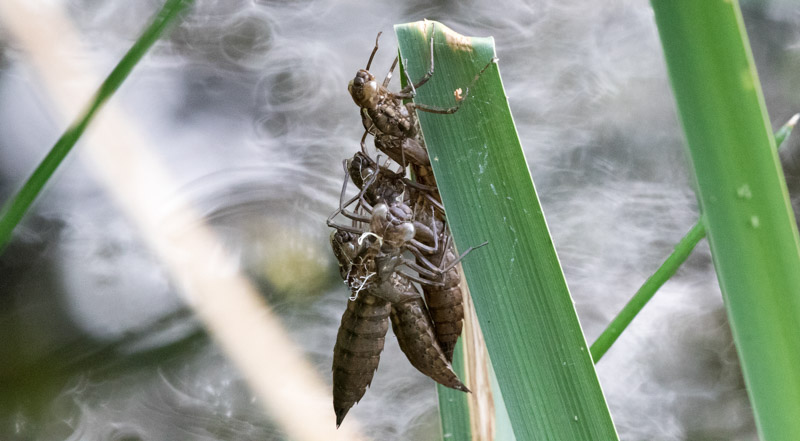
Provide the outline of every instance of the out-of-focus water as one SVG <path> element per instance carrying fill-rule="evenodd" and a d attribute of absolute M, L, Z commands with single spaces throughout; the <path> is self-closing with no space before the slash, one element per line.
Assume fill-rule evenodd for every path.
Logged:
<path fill-rule="evenodd" d="M 466 35 L 495 36 L 500 67 L 525 151 L 588 341 L 592 340 L 695 222 L 697 211 L 652 12 L 645 2 L 534 1 L 454 2 L 295 2 L 198 0 L 196 7 L 141 64 L 114 98 L 155 144 L 182 186 L 174 194 L 194 201 L 250 275 L 324 378 L 329 378 L 333 342 L 347 294 L 331 259 L 324 220 L 336 205 L 342 177 L 341 160 L 355 152 L 363 128 L 346 89 L 347 80 L 365 64 L 378 30 L 386 33 L 372 70 L 387 69 L 395 52 L 391 25 L 425 18 L 438 20 Z M 234 369 L 186 310 L 175 288 L 132 227 L 75 156 L 68 159 L 19 229 L 0 264 L 0 440 L 284 440 Z M 752 440 L 756 434 L 708 249 L 703 243 L 597 366 L 619 433 L 624 440 Z M 52 107 L 17 44 L 0 28 L 0 195 L 4 200 L 20 185 L 63 129 L 48 111 Z M 368 434 L 379 440 L 434 440 L 439 433 L 434 384 L 412 369 L 390 337 L 372 386 L 350 415 L 363 421 Z M 800 109 L 796 72 L 800 69 L 798 11 L 790 2 L 746 2 L 745 17 L 774 127 Z M 40 1 L 38 7 L 64 7 L 87 43 L 75 57 L 90 58 L 103 73 L 125 52 L 161 1 Z M 790 188 L 797 188 L 796 140 L 784 151 Z"/>

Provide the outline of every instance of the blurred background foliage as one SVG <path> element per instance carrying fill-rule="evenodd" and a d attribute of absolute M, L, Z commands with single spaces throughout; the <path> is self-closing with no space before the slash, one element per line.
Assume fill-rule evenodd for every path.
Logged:
<path fill-rule="evenodd" d="M 652 12 L 647 3 L 613 0 L 601 8 L 587 1 L 347 3 L 198 0 L 192 11 L 157 44 L 114 98 L 153 144 L 180 184 L 156 196 L 163 200 L 165 223 L 169 223 L 171 197 L 192 199 L 260 290 L 324 379 L 328 379 L 334 336 L 347 297 L 330 256 L 324 219 L 334 209 L 342 179 L 341 160 L 356 150 L 362 127 L 345 85 L 357 69 L 364 66 L 378 30 L 390 35 L 391 25 L 425 18 L 438 20 L 466 35 L 495 36 L 503 79 L 531 170 L 587 339 L 591 342 L 698 218 L 696 204 Z M 286 439 L 259 407 L 239 375 L 188 313 L 172 282 L 102 188 L 97 185 L 76 150 L 23 221 L 0 260 L 0 436 L 10 440 Z M 708 249 L 703 243 L 597 366 L 621 439 L 707 440 L 750 440 L 756 434 Z M 6 200 L 22 183 L 65 127 L 18 43 L 0 26 L 0 200 Z M 366 434 L 381 440 L 437 439 L 439 433 L 434 386 L 406 363 L 396 345 L 388 345 L 370 392 L 350 413 L 364 422 Z M 774 129 L 800 108 L 798 75 L 800 68 L 800 14 L 790 1 L 751 1 L 741 5 Z M 79 31 L 85 46 L 74 49 L 73 59 L 103 76 L 130 46 L 161 2 L 59 0 L 33 2 L 36 8 L 61 8 Z M 781 154 L 791 192 L 800 191 L 800 153 L 794 136 Z M 388 67 L 397 47 L 386 37 L 374 63 L 376 73 Z"/>

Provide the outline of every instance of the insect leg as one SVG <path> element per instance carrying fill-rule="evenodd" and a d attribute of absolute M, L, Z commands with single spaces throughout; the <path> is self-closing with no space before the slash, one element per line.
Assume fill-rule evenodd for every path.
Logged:
<path fill-rule="evenodd" d="M 344 203 L 340 199 L 340 204 L 338 209 L 332 213 L 327 220 L 328 226 L 333 227 L 336 225 L 331 222 L 338 214 L 342 214 L 346 218 L 359 222 L 369 223 L 371 217 L 360 216 L 355 212 L 348 211 L 346 208 L 356 201 L 361 199 L 362 193 L 360 193 Z"/>
<path fill-rule="evenodd" d="M 415 242 L 417 237 L 421 240 L 434 243 L 434 248 L 438 247 L 438 238 L 435 230 L 431 230 L 428 226 L 418 221 L 414 221 L 413 223 L 415 230 Z"/>
<path fill-rule="evenodd" d="M 340 213 L 351 219 L 353 218 L 345 214 L 345 207 L 349 206 L 359 198 L 359 194 L 346 202 L 343 201 L 346 190 L 348 180 L 346 175 L 345 180 L 343 186 L 341 196 L 340 194 L 339 208 L 330 215 L 327 220 L 327 225 L 330 227 L 342 229 L 340 225 L 333 223 L 333 219 Z M 363 218 L 367 220 L 359 220 L 363 222 L 367 222 L 370 220 L 367 218 Z M 347 231 L 352 231 L 348 228 Z"/>
<path fill-rule="evenodd" d="M 332 367 L 333 375 L 333 401 L 337 427 L 341 424 L 351 407 L 363 397 L 372 380 L 379 363 L 380 355 L 384 347 L 385 335 L 389 326 L 390 304 L 384 300 L 370 295 L 363 295 L 348 303 L 337 334 Z"/>
<path fill-rule="evenodd" d="M 369 157 L 366 147 L 365 142 L 367 136 L 369 132 L 369 130 L 367 129 L 361 139 L 361 141 L 360 143 L 362 154 L 363 152 L 365 156 Z"/>
<path fill-rule="evenodd" d="M 444 267 L 439 269 L 440 271 L 444 272 L 448 271 L 453 268 L 468 254 L 472 251 L 481 247 L 488 245 L 489 241 L 485 241 L 485 242 L 479 245 L 470 247 L 461 254 L 458 258 L 454 260 Z"/>
<path fill-rule="evenodd" d="M 475 76 L 468 86 L 466 86 L 463 94 L 464 98 L 459 100 L 459 104 L 449 108 L 442 108 L 415 103 L 409 103 L 405 105 L 410 108 L 409 110 L 415 109 L 421 111 L 438 114 L 452 114 L 459 110 L 460 106 L 466 101 L 469 96 L 469 91 L 474 85 L 487 68 L 498 61 L 498 57 L 493 57 Z"/>
<path fill-rule="evenodd" d="M 411 180 L 407 178 L 402 178 L 403 182 L 406 186 L 414 188 L 429 193 L 439 191 L 436 187 L 425 185 Z"/>
<path fill-rule="evenodd" d="M 393 74 L 394 69 L 395 69 L 398 62 L 398 57 L 395 57 L 395 58 L 391 66 L 389 71 L 382 84 L 383 87 L 386 88 L 390 82 L 391 79 Z"/>
<path fill-rule="evenodd" d="M 362 229 L 357 227 L 347 226 L 335 223 L 329 220 L 327 223 L 328 227 L 334 228 L 338 230 L 356 234 L 363 234 L 365 231 Z"/>
<path fill-rule="evenodd" d="M 367 64 L 365 70 L 369 71 L 371 64 L 378 49 L 379 45 L 378 46 L 378 41 L 382 33 L 383 32 L 378 32 L 377 36 L 376 37 L 375 46 L 370 56 Z"/>
<path fill-rule="evenodd" d="M 408 86 L 400 91 L 402 93 L 415 92 L 415 89 L 420 87 L 426 83 L 430 79 L 434 73 L 434 46 L 435 24 L 432 26 L 432 30 L 429 50 L 430 52 L 429 70 L 422 78 L 415 83 L 407 76 Z M 407 63 L 404 64 L 407 66 Z"/>
<path fill-rule="evenodd" d="M 445 214 L 445 210 L 442 204 L 435 198 L 431 195 L 426 193 L 426 197 L 431 204 L 434 208 L 439 210 L 442 214 Z"/>
<path fill-rule="evenodd" d="M 405 105 L 411 110 L 415 109 L 421 111 L 438 114 L 452 114 L 459 110 L 461 104 L 456 105 L 452 107 L 446 108 L 442 108 L 416 103 L 409 103 Z M 468 88 L 467 91 L 468 94 Z"/>
<path fill-rule="evenodd" d="M 437 254 L 439 250 L 437 234 L 434 234 L 434 245 L 432 246 L 425 245 L 425 244 L 420 242 L 415 239 L 411 239 L 408 243 L 410 249 L 414 248 L 426 254 Z"/>
<path fill-rule="evenodd" d="M 403 259 L 403 264 L 415 271 L 416 271 L 423 275 L 435 278 L 440 278 L 444 271 L 440 270 L 439 266 L 434 264 L 420 253 L 420 251 L 415 249 L 417 247 L 408 245 L 407 248 L 419 261 L 424 267 L 413 261 L 407 259 Z"/>
<path fill-rule="evenodd" d="M 443 282 L 424 278 L 413 274 L 409 274 L 401 271 L 396 271 L 397 274 L 408 279 L 426 286 L 440 287 L 445 286 Z"/>

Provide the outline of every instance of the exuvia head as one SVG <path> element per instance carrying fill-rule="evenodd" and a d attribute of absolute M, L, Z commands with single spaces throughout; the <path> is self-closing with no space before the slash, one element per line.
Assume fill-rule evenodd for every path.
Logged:
<path fill-rule="evenodd" d="M 379 94 L 378 85 L 373 75 L 369 73 L 370 66 L 379 47 L 378 42 L 382 32 L 378 32 L 376 37 L 375 46 L 371 53 L 367 64 L 365 68 L 358 71 L 355 78 L 348 83 L 348 90 L 355 103 L 360 107 L 365 108 L 370 108 L 375 107 L 379 98 Z"/>
<path fill-rule="evenodd" d="M 367 156 L 361 152 L 357 152 L 352 158 L 348 159 L 346 165 L 348 173 L 352 181 L 359 189 L 363 189 L 366 183 L 370 183 L 375 180 L 374 176 L 377 168 L 373 161 Z"/>
<path fill-rule="evenodd" d="M 416 233 L 413 223 L 409 222 L 402 222 L 396 229 L 399 244 L 403 244 L 413 239 Z"/>
<path fill-rule="evenodd" d="M 340 272 L 343 278 L 346 278 L 358 253 L 354 239 L 352 234 L 344 231 L 339 230 L 337 231 L 333 231 L 330 236 L 330 241 L 334 254 L 338 261 Z"/>
<path fill-rule="evenodd" d="M 390 207 L 384 203 L 379 203 L 373 209 L 372 218 L 370 226 L 372 231 L 382 236 L 384 242 L 396 247 L 401 246 L 412 239 L 416 233 L 414 225 L 410 220 L 411 210 L 397 209 L 392 209 L 397 207 Z"/>
<path fill-rule="evenodd" d="M 389 212 L 389 208 L 387 204 L 383 203 L 379 203 L 373 208 L 372 219 L 381 219 L 384 223 L 388 221 Z"/>
<path fill-rule="evenodd" d="M 348 90 L 353 100 L 359 107 L 370 108 L 375 107 L 379 99 L 379 89 L 378 84 L 375 78 L 371 73 L 364 69 L 360 69 L 357 73 L 354 79 L 349 82 L 348 86 Z"/>
<path fill-rule="evenodd" d="M 342 230 L 334 230 L 330 236 L 331 245 L 335 255 L 340 262 L 350 262 L 358 256 L 360 250 L 358 248 L 356 244 L 357 237 L 355 234 Z"/>

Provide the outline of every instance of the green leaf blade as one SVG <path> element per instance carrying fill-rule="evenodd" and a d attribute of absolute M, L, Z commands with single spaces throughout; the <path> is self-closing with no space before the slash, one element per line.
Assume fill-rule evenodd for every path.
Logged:
<path fill-rule="evenodd" d="M 800 240 L 771 131 L 762 93 L 737 1 L 708 2 L 652 0 L 670 77 L 695 174 L 699 201 L 704 214 L 712 254 L 760 435 L 764 440 L 794 440 L 800 431 L 800 378 L 797 374 L 800 357 Z"/>
<path fill-rule="evenodd" d="M 473 252 L 462 263 L 491 358 L 517 440 L 612 440 L 617 438 L 537 196 L 510 112 L 497 65 L 493 63 L 470 89 L 469 96 L 455 115 L 443 115 L 417 112 L 456 244 L 462 249 L 488 241 L 489 245 Z M 495 56 L 493 38 L 464 38 L 437 23 L 435 42 L 436 71 L 430 82 L 418 90 L 415 102 L 440 107 L 455 105 L 454 91 L 470 84 L 477 73 Z M 395 26 L 402 57 L 411 78 L 419 78 L 428 68 L 428 40 L 424 22 Z M 427 22 L 428 32 L 433 22 Z"/>
<path fill-rule="evenodd" d="M 465 393 L 437 384 L 437 391 L 439 399 L 440 416 L 441 420 L 443 437 L 444 440 L 452 440 L 463 439 L 468 440 L 472 438 L 470 420 L 469 404 Z M 454 350 L 452 367 L 459 377 L 464 380 L 464 357 L 463 340 L 459 340 Z"/>

